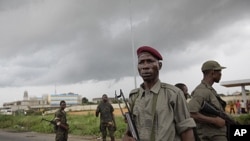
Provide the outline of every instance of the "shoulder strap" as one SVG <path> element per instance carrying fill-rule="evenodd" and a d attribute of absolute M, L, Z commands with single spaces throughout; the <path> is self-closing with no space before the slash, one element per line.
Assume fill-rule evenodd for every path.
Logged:
<path fill-rule="evenodd" d="M 136 88 L 132 90 L 131 91 L 129 95 L 129 97 L 130 97 L 135 94 L 140 94 L 138 93 L 140 89 L 141 88 Z"/>
<path fill-rule="evenodd" d="M 217 100 L 218 100 L 222 107 L 225 112 L 226 102 L 224 100 L 223 101 L 219 95 L 216 95 Z"/>
<path fill-rule="evenodd" d="M 174 110 L 175 102 L 173 101 L 176 101 L 172 99 L 174 99 L 172 94 L 167 93 L 166 88 L 167 90 L 168 84 L 164 83 L 161 83 L 161 87 L 164 88 L 164 92 L 167 96 L 168 98 L 168 102 Z"/>
<path fill-rule="evenodd" d="M 130 109 L 133 114 L 133 107 L 137 98 L 138 98 L 139 94 L 139 88 L 135 88 L 137 89 L 134 89 L 130 92 L 129 97 L 132 97 L 133 95 L 133 98 L 131 98 L 132 102 L 131 107 L 131 109 Z M 153 97 L 152 109 L 153 117 L 152 115 L 153 119 L 153 122 L 154 123 L 155 123 L 156 118 L 155 120 L 156 103 L 157 103 L 158 94 L 154 94 Z M 150 137 L 151 141 L 154 141 L 155 139 L 155 125 L 153 124 L 152 131 L 151 130 L 151 135 Z"/>
<path fill-rule="evenodd" d="M 133 98 L 131 98 L 132 104 L 129 106 L 131 106 L 130 109 L 133 114 L 133 109 L 135 102 L 139 95 L 139 90 L 141 89 L 137 88 L 135 89 L 134 89 L 130 92 L 129 97 L 132 97 L 133 95 Z"/>
<path fill-rule="evenodd" d="M 158 94 L 154 94 L 153 97 L 152 111 L 153 115 L 153 125 L 150 138 L 151 141 L 155 141 L 155 125 L 154 124 L 156 119 L 155 118 L 156 103 L 157 103 Z"/>

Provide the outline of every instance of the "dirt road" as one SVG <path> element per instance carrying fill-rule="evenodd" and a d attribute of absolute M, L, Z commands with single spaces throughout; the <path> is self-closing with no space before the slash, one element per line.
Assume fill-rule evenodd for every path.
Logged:
<path fill-rule="evenodd" d="M 0 140 L 3 141 L 54 141 L 55 139 L 55 134 L 47 134 L 32 132 L 17 132 L 5 130 L 0 129 Z M 93 136 L 94 137 L 88 136 L 83 136 L 69 135 L 68 140 L 71 141 L 98 141 L 98 138 Z"/>
<path fill-rule="evenodd" d="M 3 141 L 54 141 L 55 139 L 55 134 L 48 134 L 33 132 L 17 132 L 6 130 L 0 129 L 0 140 Z M 68 141 L 100 141 L 102 140 L 98 137 L 94 136 L 85 136 L 69 135 L 68 137 Z M 116 141 L 121 141 L 121 139 L 116 139 Z M 107 141 L 110 141 L 109 137 L 108 139 L 107 137 Z"/>

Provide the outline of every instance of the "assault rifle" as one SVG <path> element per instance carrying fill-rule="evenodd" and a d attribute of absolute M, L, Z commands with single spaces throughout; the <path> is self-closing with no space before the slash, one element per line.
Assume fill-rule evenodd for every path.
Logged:
<path fill-rule="evenodd" d="M 213 104 L 206 102 L 208 101 L 203 101 L 201 108 L 201 112 L 205 114 L 218 116 L 219 117 L 225 120 L 227 124 L 228 123 L 230 125 L 239 125 L 239 123 L 234 120 L 230 117 L 223 111 L 219 109 L 215 106 Z"/>
<path fill-rule="evenodd" d="M 115 90 L 115 97 L 118 101 L 118 104 L 123 116 L 124 116 L 127 122 L 129 128 L 129 132 L 130 131 L 132 136 L 136 141 L 140 141 L 137 129 L 136 130 L 135 122 L 133 116 L 133 115 L 130 108 L 128 106 L 125 98 L 123 93 L 121 89 L 120 90 L 120 95 L 117 95 Z M 119 99 L 121 96 L 125 104 L 128 111 L 129 112 L 126 112 L 124 113 L 122 108 L 121 107 Z"/>
<path fill-rule="evenodd" d="M 41 121 L 45 121 L 48 122 L 53 125 L 56 126 L 56 122 L 53 120 L 49 120 L 42 118 Z"/>

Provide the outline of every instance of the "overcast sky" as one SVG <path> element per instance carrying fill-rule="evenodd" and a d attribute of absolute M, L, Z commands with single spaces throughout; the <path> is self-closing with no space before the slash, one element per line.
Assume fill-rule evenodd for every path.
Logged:
<path fill-rule="evenodd" d="M 0 0 L 0 104 L 17 100 L 22 100 L 24 91 L 28 91 L 28 96 L 40 96 L 44 94 L 65 93 L 71 92 L 79 94 L 91 100 L 95 97 L 100 97 L 103 93 L 107 93 L 109 97 L 113 97 L 115 91 L 123 90 L 124 94 L 128 96 L 129 91 L 143 82 L 134 66 L 137 62 L 136 50 L 139 46 L 146 45 L 152 46 L 160 51 L 163 57 L 163 67 L 160 73 L 160 80 L 172 84 L 183 82 L 188 86 L 190 92 L 199 84 L 202 78 L 201 67 L 202 63 L 208 60 L 215 60 L 228 69 L 223 70 L 221 82 L 250 78 L 250 0 L 244 0 Z M 236 91 L 241 91 L 241 87 L 226 88 L 216 83 L 214 87 L 218 93 L 230 94 Z"/>

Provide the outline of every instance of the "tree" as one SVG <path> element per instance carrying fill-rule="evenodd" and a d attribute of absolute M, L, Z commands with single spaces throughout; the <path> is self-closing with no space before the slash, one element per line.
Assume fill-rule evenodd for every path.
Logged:
<path fill-rule="evenodd" d="M 83 97 L 82 100 L 82 104 L 88 104 L 88 99 L 85 97 Z"/>

